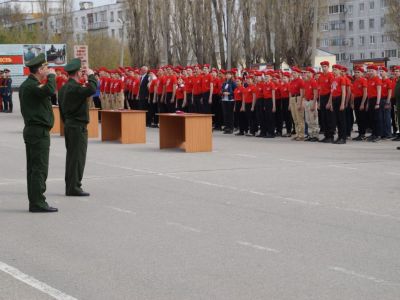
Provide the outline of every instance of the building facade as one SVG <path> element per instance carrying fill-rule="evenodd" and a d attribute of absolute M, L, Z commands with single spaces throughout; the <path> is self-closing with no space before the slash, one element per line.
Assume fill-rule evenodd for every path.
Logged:
<path fill-rule="evenodd" d="M 361 61 L 384 61 L 389 66 L 400 64 L 398 45 L 395 43 L 387 33 L 388 26 L 386 17 L 387 7 L 387 0 L 338 0 L 334 1 L 328 1 L 326 16 L 323 21 L 319 23 L 319 48 L 336 55 L 337 62 L 346 66 L 352 69 L 354 63 Z"/>

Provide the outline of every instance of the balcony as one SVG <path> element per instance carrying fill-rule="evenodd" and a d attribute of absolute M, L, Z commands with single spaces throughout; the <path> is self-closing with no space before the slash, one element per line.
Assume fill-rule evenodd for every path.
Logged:
<path fill-rule="evenodd" d="M 108 22 L 105 21 L 103 22 L 89 23 L 87 26 L 87 30 L 90 31 L 105 29 L 109 28 L 108 27 Z"/>

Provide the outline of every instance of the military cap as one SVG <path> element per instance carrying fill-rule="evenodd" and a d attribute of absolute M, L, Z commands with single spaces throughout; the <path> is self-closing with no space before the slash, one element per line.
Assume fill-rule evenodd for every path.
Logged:
<path fill-rule="evenodd" d="M 364 71 L 363 67 L 359 66 L 357 66 L 354 68 L 354 72 L 359 72 L 363 73 Z"/>
<path fill-rule="evenodd" d="M 328 61 L 323 61 L 319 64 L 322 66 L 329 66 L 330 65 Z"/>
<path fill-rule="evenodd" d="M 306 67 L 305 70 L 307 72 L 311 72 L 309 73 L 315 74 L 316 73 L 314 69 L 311 67 Z"/>
<path fill-rule="evenodd" d="M 73 58 L 64 68 L 64 70 L 67 72 L 72 72 L 77 71 L 81 69 L 81 60 L 78 58 Z"/>
<path fill-rule="evenodd" d="M 374 65 L 371 65 L 367 66 L 367 69 L 370 70 L 374 70 L 378 71 L 378 66 Z"/>
<path fill-rule="evenodd" d="M 25 64 L 26 67 L 40 67 L 47 64 L 46 59 L 44 53 L 41 53 L 35 57 Z"/>
<path fill-rule="evenodd" d="M 400 66 L 394 66 L 393 69 L 393 71 L 398 70 L 400 70 Z"/>
<path fill-rule="evenodd" d="M 383 71 L 388 72 L 388 69 L 386 67 L 382 66 L 381 65 L 380 70 Z"/>

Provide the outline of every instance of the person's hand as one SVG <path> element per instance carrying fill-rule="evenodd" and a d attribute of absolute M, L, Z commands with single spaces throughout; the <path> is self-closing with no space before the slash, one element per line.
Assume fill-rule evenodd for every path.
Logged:
<path fill-rule="evenodd" d="M 272 109 L 272 112 L 276 112 L 276 106 L 274 105 Z"/>
<path fill-rule="evenodd" d="M 313 105 L 313 107 L 312 105 L 310 109 L 313 113 L 316 109 L 316 105 Z"/>
<path fill-rule="evenodd" d="M 251 110 L 253 113 L 254 111 L 254 107 L 252 105 Z"/>
<path fill-rule="evenodd" d="M 375 110 L 378 110 L 380 106 L 378 103 L 375 105 Z"/>
<path fill-rule="evenodd" d="M 354 109 L 354 104 L 355 103 L 351 102 L 351 109 L 355 110 Z"/>
<path fill-rule="evenodd" d="M 45 72 L 46 73 L 46 77 L 47 76 L 51 74 L 52 75 L 56 75 L 56 73 L 54 69 L 52 68 L 47 68 Z"/>
<path fill-rule="evenodd" d="M 325 108 L 328 110 L 330 110 L 332 105 L 331 104 L 329 101 L 328 103 L 327 103 Z"/>
<path fill-rule="evenodd" d="M 359 108 L 360 111 L 364 111 L 365 107 L 364 103 L 363 105 L 362 103 Z"/>
<path fill-rule="evenodd" d="M 302 105 L 300 103 L 298 106 L 297 104 L 297 108 L 300 112 L 302 108 Z"/>
<path fill-rule="evenodd" d="M 386 111 L 387 110 L 391 109 L 391 104 L 390 103 L 386 103 L 385 106 Z"/>
<path fill-rule="evenodd" d="M 245 107 L 243 106 L 241 106 L 240 111 L 243 112 L 245 111 Z"/>
<path fill-rule="evenodd" d="M 210 98 L 208 102 L 210 104 L 212 104 L 212 98 Z"/>
<path fill-rule="evenodd" d="M 94 75 L 94 71 L 92 69 L 88 68 L 86 69 L 86 73 L 89 77 L 89 75 Z"/>
<path fill-rule="evenodd" d="M 340 111 L 344 111 L 345 107 L 344 103 L 343 105 L 342 103 L 340 106 Z"/>

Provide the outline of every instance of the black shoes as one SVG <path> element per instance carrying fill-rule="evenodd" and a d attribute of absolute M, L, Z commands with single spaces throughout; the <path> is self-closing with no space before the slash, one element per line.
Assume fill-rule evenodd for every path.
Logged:
<path fill-rule="evenodd" d="M 58 212 L 58 209 L 53 207 L 49 206 L 45 208 L 30 205 L 29 208 L 29 212 L 34 213 L 49 213 Z"/>
<path fill-rule="evenodd" d="M 244 133 L 243 132 L 239 132 L 234 135 L 236 136 L 244 136 Z"/>
<path fill-rule="evenodd" d="M 346 144 L 346 140 L 344 139 L 339 139 L 339 138 L 333 143 L 336 144 Z"/>
<path fill-rule="evenodd" d="M 359 135 L 355 138 L 351 140 L 355 141 L 362 141 L 366 139 L 364 135 Z"/>
<path fill-rule="evenodd" d="M 233 132 L 233 130 L 225 130 L 224 129 L 223 134 L 232 134 Z"/>
<path fill-rule="evenodd" d="M 333 138 L 326 138 L 325 136 L 325 138 L 319 141 L 319 142 L 324 143 L 333 143 L 334 142 Z"/>
<path fill-rule="evenodd" d="M 90 193 L 82 191 L 83 192 L 75 193 L 66 193 L 66 196 L 81 197 L 85 197 L 90 196 Z"/>
<path fill-rule="evenodd" d="M 320 140 L 316 137 L 311 137 L 313 138 L 309 138 L 306 140 L 304 141 L 313 142 L 317 142 Z"/>

